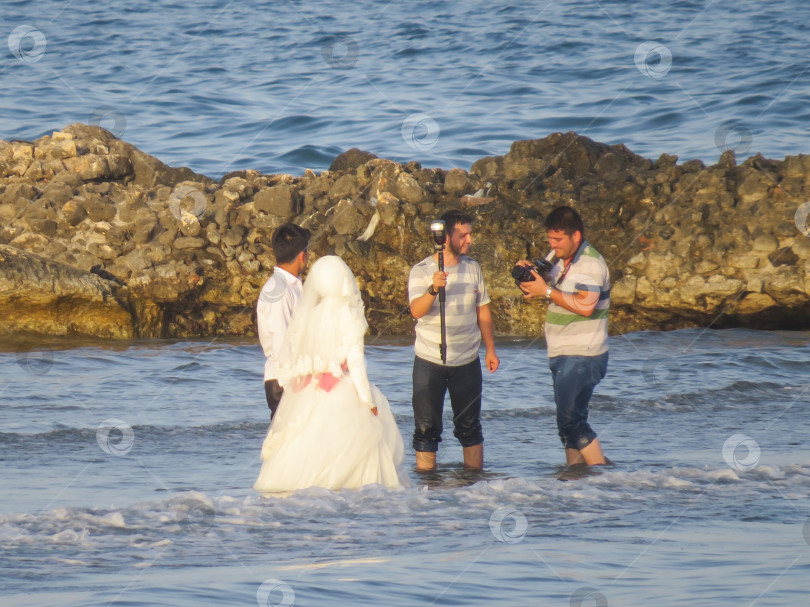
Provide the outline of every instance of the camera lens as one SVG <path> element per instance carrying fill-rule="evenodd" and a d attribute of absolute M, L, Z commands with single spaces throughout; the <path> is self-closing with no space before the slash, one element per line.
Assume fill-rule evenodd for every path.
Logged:
<path fill-rule="evenodd" d="M 512 278 L 519 282 L 527 282 L 535 280 L 534 276 L 531 273 L 530 268 L 518 265 L 516 265 L 511 269 L 511 274 Z"/>

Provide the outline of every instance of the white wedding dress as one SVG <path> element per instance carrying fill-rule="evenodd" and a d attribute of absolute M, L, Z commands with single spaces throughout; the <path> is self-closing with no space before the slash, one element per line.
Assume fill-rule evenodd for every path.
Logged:
<path fill-rule="evenodd" d="M 263 493 L 284 493 L 309 487 L 323 487 L 331 489 L 351 489 L 374 483 L 393 488 L 408 483 L 402 468 L 404 453 L 403 441 L 386 398 L 368 379 L 365 364 L 363 336 L 367 328 L 360 294 L 351 271 L 338 256 L 325 256 L 314 263 L 306 280 L 302 296 L 294 311 L 282 350 L 286 352 L 279 374 L 284 393 L 263 444 L 261 454 L 263 465 L 253 489 Z"/>

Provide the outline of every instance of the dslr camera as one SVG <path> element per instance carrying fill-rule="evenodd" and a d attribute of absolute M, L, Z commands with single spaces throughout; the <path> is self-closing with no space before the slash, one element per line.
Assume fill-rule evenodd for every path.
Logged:
<path fill-rule="evenodd" d="M 520 283 L 534 281 L 535 278 L 530 271 L 533 270 L 542 277 L 544 281 L 550 282 L 550 272 L 553 267 L 552 263 L 545 259 L 535 259 L 532 266 L 527 266 L 515 265 L 511 271 L 511 275 L 514 280 L 516 285 L 520 285 Z"/>

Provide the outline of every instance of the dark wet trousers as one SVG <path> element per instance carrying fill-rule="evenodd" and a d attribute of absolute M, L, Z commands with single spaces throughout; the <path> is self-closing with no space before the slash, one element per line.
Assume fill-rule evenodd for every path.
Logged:
<path fill-rule="evenodd" d="M 413 447 L 416 452 L 437 452 L 443 429 L 442 416 L 445 393 L 449 391 L 450 399 L 453 412 L 454 434 L 463 447 L 476 446 L 484 441 L 480 422 L 481 406 L 482 372 L 479 358 L 464 365 L 452 366 L 437 364 L 415 357 L 413 369 L 413 393 L 412 402 L 414 414 L 415 429 L 413 437 Z"/>
<path fill-rule="evenodd" d="M 279 384 L 277 380 L 269 380 L 264 383 L 266 399 L 271 413 L 271 419 L 275 414 L 282 396 L 283 394 L 283 389 Z"/>

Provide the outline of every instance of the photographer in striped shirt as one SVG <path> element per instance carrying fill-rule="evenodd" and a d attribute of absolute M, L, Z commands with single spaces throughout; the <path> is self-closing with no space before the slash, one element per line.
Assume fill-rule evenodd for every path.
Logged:
<path fill-rule="evenodd" d="M 545 296 L 549 301 L 545 325 L 545 331 L 557 413 L 558 432 L 565 448 L 567 464 L 603 465 L 606 461 L 596 434 L 588 423 L 589 402 L 595 387 L 606 374 L 608 359 L 607 326 L 610 300 L 610 281 L 608 269 L 604 259 L 584 237 L 584 226 L 580 215 L 571 207 L 561 206 L 552 210 L 545 221 L 550 246 L 554 253 L 553 266 L 545 279 L 532 268 L 533 280 L 518 283 L 526 299 Z M 520 260 L 516 265 L 533 267 L 528 260 Z"/>

